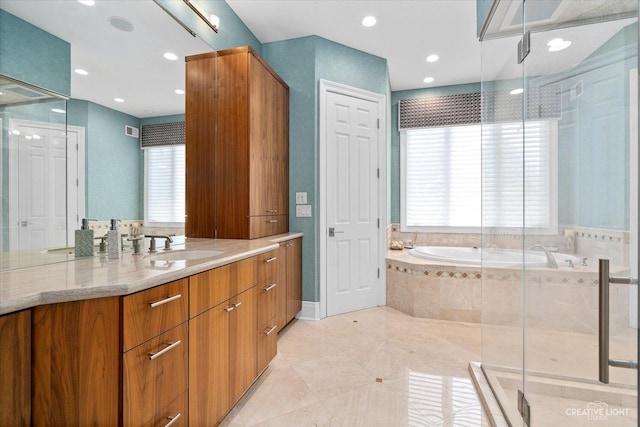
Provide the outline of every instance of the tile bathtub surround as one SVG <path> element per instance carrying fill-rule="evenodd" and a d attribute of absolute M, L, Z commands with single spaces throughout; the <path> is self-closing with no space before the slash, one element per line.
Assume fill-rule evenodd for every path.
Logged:
<path fill-rule="evenodd" d="M 314 426 L 356 427 L 360 426 L 451 425 L 490 426 L 475 393 L 467 368 L 468 360 L 480 360 L 480 325 L 414 318 L 388 307 L 378 307 L 314 321 L 296 320 L 280 333 L 278 340 L 278 354 L 267 370 L 220 425 L 230 427 L 269 426 L 285 427 Z"/>

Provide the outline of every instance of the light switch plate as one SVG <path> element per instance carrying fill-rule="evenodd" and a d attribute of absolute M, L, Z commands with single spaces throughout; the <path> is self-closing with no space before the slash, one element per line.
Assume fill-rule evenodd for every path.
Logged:
<path fill-rule="evenodd" d="M 296 217 L 311 217 L 312 215 L 311 209 L 311 205 L 297 205 L 296 208 Z"/>
<path fill-rule="evenodd" d="M 307 204 L 307 192 L 296 192 L 296 205 L 303 205 Z"/>

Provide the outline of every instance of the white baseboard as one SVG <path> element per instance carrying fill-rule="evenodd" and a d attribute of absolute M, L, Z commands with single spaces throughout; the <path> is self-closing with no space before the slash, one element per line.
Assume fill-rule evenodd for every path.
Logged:
<path fill-rule="evenodd" d="M 320 320 L 320 302 L 304 301 L 302 303 L 302 309 L 295 318 L 305 320 Z"/>

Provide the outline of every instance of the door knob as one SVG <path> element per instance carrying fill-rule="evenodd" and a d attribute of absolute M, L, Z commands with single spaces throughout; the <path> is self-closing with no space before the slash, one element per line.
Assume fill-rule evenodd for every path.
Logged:
<path fill-rule="evenodd" d="M 335 237 L 335 233 L 336 234 L 344 233 L 344 231 L 336 231 L 334 227 L 329 227 L 329 237 Z"/>

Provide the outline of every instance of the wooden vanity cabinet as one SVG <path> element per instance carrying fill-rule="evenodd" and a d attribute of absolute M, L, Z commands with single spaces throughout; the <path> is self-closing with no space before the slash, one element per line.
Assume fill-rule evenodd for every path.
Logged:
<path fill-rule="evenodd" d="M 186 58 L 186 166 L 187 170 L 186 189 L 186 235 L 192 237 L 206 237 L 250 239 L 288 232 L 289 152 L 289 87 L 252 48 L 247 46 L 219 51 L 215 54 L 194 55 Z M 210 96 L 215 75 L 215 98 Z"/>
<path fill-rule="evenodd" d="M 0 316 L 0 391 L 0 426 L 29 426 L 31 422 L 31 310 L 26 310 L 19 312 Z"/>

